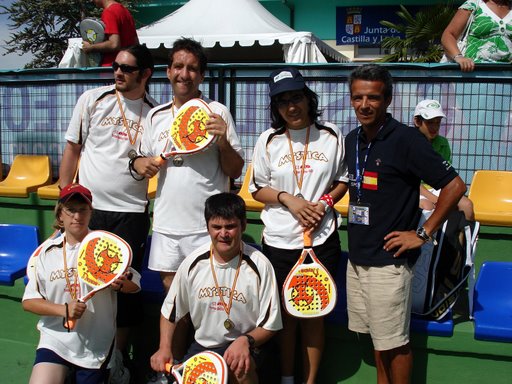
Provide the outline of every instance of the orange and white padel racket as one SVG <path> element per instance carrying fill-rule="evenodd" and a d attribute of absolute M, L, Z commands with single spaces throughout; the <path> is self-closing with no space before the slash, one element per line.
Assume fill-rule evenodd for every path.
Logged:
<path fill-rule="evenodd" d="M 124 273 L 131 264 L 132 254 L 131 248 L 127 242 L 115 234 L 105 231 L 97 230 L 89 233 L 82 241 L 80 245 L 77 266 L 78 279 L 93 288 L 89 293 L 77 299 L 82 302 L 85 302 L 91 298 L 99 291 L 107 287 Z M 73 329 L 77 320 L 72 319 L 68 319 L 66 328 Z"/>
<path fill-rule="evenodd" d="M 154 159 L 161 165 L 169 158 L 180 155 L 188 155 L 203 151 L 216 140 L 215 135 L 209 134 L 206 128 L 206 122 L 208 121 L 211 110 L 208 105 L 204 100 L 198 98 L 194 98 L 185 103 L 179 108 L 170 128 L 170 149 Z"/>
<path fill-rule="evenodd" d="M 169 364 L 166 365 L 166 370 L 174 376 L 179 384 L 228 384 L 228 370 L 227 365 L 222 356 L 212 351 L 205 351 L 194 355 L 185 361 L 184 363 L 172 366 Z"/>
<path fill-rule="evenodd" d="M 332 277 L 327 270 L 318 259 L 312 248 L 311 232 L 305 230 L 304 235 L 304 248 L 299 259 L 289 273 L 283 285 L 283 293 L 282 298 L 285 309 L 291 316 L 302 318 L 311 318 L 324 316 L 331 312 L 335 306 L 337 297 L 337 291 L 335 283 Z M 305 264 L 307 256 L 311 258 L 312 262 Z"/>

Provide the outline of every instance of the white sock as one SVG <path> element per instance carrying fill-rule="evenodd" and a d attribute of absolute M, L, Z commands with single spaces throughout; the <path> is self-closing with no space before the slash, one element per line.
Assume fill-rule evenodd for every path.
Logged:
<path fill-rule="evenodd" d="M 281 379 L 281 384 L 294 384 L 294 376 L 282 376 Z"/>

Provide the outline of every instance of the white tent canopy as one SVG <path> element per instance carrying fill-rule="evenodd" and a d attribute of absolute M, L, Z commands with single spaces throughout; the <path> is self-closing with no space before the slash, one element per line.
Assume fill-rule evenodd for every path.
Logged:
<path fill-rule="evenodd" d="M 256 0 L 191 0 L 171 14 L 137 31 L 140 42 L 152 50 L 172 47 L 174 41 L 183 37 L 193 38 L 198 41 L 208 50 L 209 61 L 230 61 L 235 62 L 246 61 L 279 61 L 289 63 L 324 63 L 328 61 L 345 62 L 347 58 L 309 32 L 297 32 L 279 20 L 268 11 Z M 81 43 L 80 39 L 70 39 L 68 49 L 59 67 L 68 66 L 79 66 L 84 63 L 80 48 Z"/>

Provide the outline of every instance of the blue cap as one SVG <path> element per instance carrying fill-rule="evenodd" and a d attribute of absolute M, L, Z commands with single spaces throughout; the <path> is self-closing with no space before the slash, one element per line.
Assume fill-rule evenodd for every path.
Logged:
<path fill-rule="evenodd" d="M 277 95 L 284 92 L 301 90 L 306 87 L 305 81 L 299 71 L 294 68 L 285 68 L 272 72 L 270 76 L 270 81 L 269 86 L 270 90 L 269 93 L 270 97 Z"/>

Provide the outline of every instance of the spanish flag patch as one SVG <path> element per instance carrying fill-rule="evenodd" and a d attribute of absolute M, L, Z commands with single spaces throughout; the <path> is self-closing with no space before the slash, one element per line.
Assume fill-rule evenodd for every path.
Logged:
<path fill-rule="evenodd" d="M 365 171 L 364 174 L 362 186 L 363 189 L 373 190 L 377 190 L 378 188 L 378 174 L 377 172 L 373 172 Z"/>

